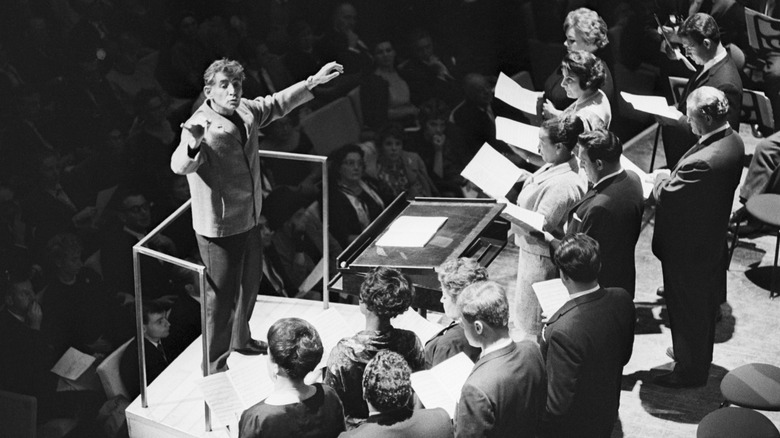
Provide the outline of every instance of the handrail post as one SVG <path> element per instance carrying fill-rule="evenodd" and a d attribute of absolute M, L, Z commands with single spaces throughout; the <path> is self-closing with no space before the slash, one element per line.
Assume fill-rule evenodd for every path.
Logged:
<path fill-rule="evenodd" d="M 145 346 L 143 330 L 143 314 L 142 291 L 140 264 L 140 255 L 135 245 L 132 250 L 134 277 L 135 316 L 136 318 L 136 337 L 138 353 L 139 378 L 141 401 L 142 408 L 148 408 L 147 388 L 145 358 Z"/>
<path fill-rule="evenodd" d="M 323 277 L 322 281 L 323 293 L 323 308 L 328 310 L 330 298 L 328 286 L 330 273 L 329 268 L 330 253 L 329 250 L 329 190 L 327 172 L 327 161 L 321 161 L 322 175 L 322 218 L 323 224 L 322 228 L 323 250 Z"/>

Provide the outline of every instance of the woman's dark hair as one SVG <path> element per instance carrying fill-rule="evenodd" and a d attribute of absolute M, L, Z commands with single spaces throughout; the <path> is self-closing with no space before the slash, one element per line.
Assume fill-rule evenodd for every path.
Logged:
<path fill-rule="evenodd" d="M 376 147 L 381 155 L 381 147 L 382 143 L 388 138 L 394 138 L 400 140 L 403 144 L 405 141 L 405 134 L 403 129 L 401 125 L 394 122 L 390 122 L 385 124 L 379 128 L 375 136 Z"/>
<path fill-rule="evenodd" d="M 430 120 L 448 120 L 450 109 L 444 101 L 436 98 L 433 98 L 422 103 L 419 109 L 418 118 L 421 126 L 424 126 Z"/>
<path fill-rule="evenodd" d="M 365 154 L 361 147 L 356 144 L 350 143 L 342 146 L 332 152 L 328 157 L 328 169 L 329 181 L 335 184 L 338 181 L 339 175 L 339 168 L 343 162 L 350 153 L 358 153 L 364 160 Z M 334 184 L 332 188 L 336 188 Z"/>
<path fill-rule="evenodd" d="M 591 53 L 586 51 L 573 51 L 566 54 L 561 64 L 562 68 L 578 78 L 580 87 L 584 90 L 596 90 L 605 84 L 606 76 L 606 70 L 603 61 Z"/>
<path fill-rule="evenodd" d="M 410 382 L 411 369 L 403 356 L 390 350 L 381 350 L 366 366 L 363 375 L 362 383 L 364 399 L 380 412 L 385 412 L 400 408 L 408 405 L 412 394 L 411 381 Z"/>
<path fill-rule="evenodd" d="M 367 309 L 381 318 L 391 319 L 405 312 L 411 306 L 413 295 L 413 287 L 409 279 L 398 270 L 385 267 L 378 267 L 370 271 L 361 285 L 360 294 L 360 301 L 365 304 Z"/>
<path fill-rule="evenodd" d="M 576 146 L 580 135 L 584 132 L 584 126 L 582 120 L 572 113 L 571 115 L 559 117 L 554 117 L 543 122 L 540 128 L 546 131 L 550 139 L 553 144 L 561 144 L 571 150 Z"/>
<path fill-rule="evenodd" d="M 309 372 L 313 371 L 322 358 L 323 352 L 323 346 L 319 335 L 315 328 L 308 322 L 299 318 L 282 318 L 274 323 L 267 332 L 269 358 L 284 371 L 290 379 L 303 379 Z"/>

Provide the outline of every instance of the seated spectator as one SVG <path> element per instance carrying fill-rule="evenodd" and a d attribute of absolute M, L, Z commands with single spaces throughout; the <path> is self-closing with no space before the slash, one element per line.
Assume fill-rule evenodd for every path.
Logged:
<path fill-rule="evenodd" d="M 329 88 L 333 90 L 333 95 L 344 95 L 350 90 L 359 85 L 362 77 L 370 73 L 373 67 L 373 63 L 370 49 L 355 31 L 357 23 L 357 11 L 354 5 L 348 1 L 338 1 L 334 6 L 332 11 L 330 28 L 326 29 L 316 49 L 322 59 L 335 61 L 344 67 L 344 74 L 332 81 Z"/>
<path fill-rule="evenodd" d="M 457 304 L 468 342 L 474 347 L 481 348 L 481 355 L 464 385 L 456 408 L 454 421 L 456 437 L 508 437 L 534 437 L 544 410 L 547 386 L 543 360 L 538 345 L 529 339 L 515 344 L 510 337 L 508 328 L 509 310 L 503 286 L 491 281 L 472 283 L 461 292 Z"/>
<path fill-rule="evenodd" d="M 448 122 L 450 110 L 444 102 L 438 99 L 434 99 L 421 104 L 418 116 L 418 122 L 421 129 L 416 132 L 410 133 L 408 150 L 417 153 L 425 163 L 427 172 L 441 196 L 448 197 L 463 197 L 461 186 L 466 182 L 460 174 L 467 163 L 465 158 L 466 152 L 462 134 L 456 126 Z"/>
<path fill-rule="evenodd" d="M 742 206 L 733 213 L 730 222 L 732 231 L 736 231 L 735 226 L 739 223 L 739 236 L 746 236 L 766 229 L 762 223 L 749 215 L 744 205 L 753 196 L 764 193 L 780 193 L 780 145 L 780 131 L 762 140 L 757 144 L 751 159 L 745 179 L 739 191 L 739 200 Z"/>
<path fill-rule="evenodd" d="M 169 336 L 170 326 L 168 319 L 168 310 L 156 301 L 143 302 L 142 309 L 142 329 L 144 338 L 146 380 L 147 385 L 151 384 L 174 359 L 168 356 L 163 340 Z M 121 379 L 130 397 L 133 401 L 140 393 L 140 377 L 137 339 L 133 339 L 121 357 L 119 370 Z"/>
<path fill-rule="evenodd" d="M 198 37 L 198 18 L 192 11 L 182 11 L 176 23 L 176 36 L 170 51 L 170 58 L 167 63 L 163 61 L 167 71 L 166 79 L 164 83 L 167 92 L 174 96 L 184 98 L 195 98 L 201 90 L 203 85 L 202 73 L 209 60 L 204 46 Z"/>
<path fill-rule="evenodd" d="M 242 84 L 244 96 L 251 99 L 261 96 L 266 96 L 285 89 L 294 83 L 293 79 L 279 57 L 270 52 L 265 42 L 255 38 L 249 37 L 242 40 L 237 46 L 238 60 L 243 65 L 246 78 Z"/>
<path fill-rule="evenodd" d="M 414 332 L 394 328 L 391 323 L 391 319 L 407 311 L 412 301 L 413 287 L 409 280 L 399 270 L 383 267 L 378 267 L 369 272 L 360 288 L 360 309 L 367 319 L 365 329 L 351 337 L 342 339 L 334 348 L 329 357 L 324 382 L 334 388 L 342 401 L 348 426 L 351 429 L 368 417 L 368 408 L 363 397 L 361 382 L 366 364 L 381 350 L 391 350 L 403 356 L 413 371 L 423 370 L 425 364 L 422 344 Z"/>
<path fill-rule="evenodd" d="M 622 288 L 604 288 L 599 285 L 598 276 L 601 265 L 598 242 L 587 235 L 580 233 L 564 237 L 554 255 L 555 263 L 559 270 L 562 281 L 569 294 L 569 300 L 549 318 L 542 333 L 541 348 L 549 378 L 547 390 L 547 401 L 540 428 L 540 437 L 611 437 L 618 415 L 623 367 L 631 357 L 634 339 L 635 311 L 631 296 Z"/>
<path fill-rule="evenodd" d="M 158 53 L 142 46 L 136 36 L 129 32 L 124 32 L 118 37 L 119 51 L 110 71 L 106 74 L 106 78 L 128 116 L 134 114 L 134 102 L 137 95 L 143 89 L 153 89 L 162 92 L 162 87 L 155 77 L 155 72 L 158 60 Z"/>
<path fill-rule="evenodd" d="M 411 48 L 411 57 L 399 65 L 398 70 L 409 85 L 412 102 L 418 106 L 431 99 L 440 99 L 451 105 L 457 104 L 462 97 L 455 74 L 455 66 L 446 58 L 442 59 L 436 55 L 432 38 L 428 32 L 420 28 L 411 33 L 409 40 Z"/>
<path fill-rule="evenodd" d="M 464 98 L 452 111 L 449 121 L 457 126 L 464 135 L 465 147 L 464 159 L 469 162 L 486 141 L 500 152 L 515 155 L 504 142 L 496 139 L 495 115 L 491 105 L 493 94 L 492 86 L 485 76 L 475 73 L 470 73 L 463 78 Z"/>
<path fill-rule="evenodd" d="M 412 199 L 416 197 L 431 197 L 439 194 L 429 176 L 424 163 L 418 154 L 404 150 L 405 134 L 400 124 L 391 123 L 381 127 L 378 131 L 375 138 L 378 151 L 376 166 L 376 177 L 379 182 L 379 189 L 384 199 L 393 199 L 405 191 L 407 199 Z"/>
<path fill-rule="evenodd" d="M 321 221 L 306 208 L 310 203 L 303 195 L 285 186 L 281 186 L 273 191 L 263 202 L 263 215 L 267 218 L 270 229 L 273 233 L 271 240 L 274 245 L 265 252 L 271 263 L 276 265 L 282 275 L 288 295 L 293 296 L 297 295 L 300 287 L 304 281 L 314 269 L 323 256 L 322 234 L 323 230 Z M 336 272 L 336 257 L 342 252 L 342 248 L 336 240 L 329 234 L 329 254 L 327 258 L 330 268 L 330 272 Z M 316 286 L 311 290 L 317 290 Z"/>
<path fill-rule="evenodd" d="M 374 69 L 372 73 L 365 76 L 360 84 L 360 99 L 362 112 L 365 125 L 372 129 L 378 129 L 389 121 L 401 123 L 405 126 L 412 126 L 419 109 L 411 103 L 409 86 L 396 69 L 396 51 L 390 41 L 383 39 L 373 45 Z"/>
<path fill-rule="evenodd" d="M 345 429 L 343 408 L 337 394 L 331 387 L 318 383 L 311 385 L 304 383 L 305 376 L 313 371 L 322 358 L 323 352 L 322 342 L 315 328 L 307 322 L 298 318 L 284 318 L 275 322 L 269 329 L 268 334 L 269 371 L 274 382 L 274 390 L 268 397 L 243 412 L 239 424 L 239 437 L 244 438 L 281 437 L 303 437 L 334 438 Z"/>
<path fill-rule="evenodd" d="M 312 199 L 318 195 L 321 188 L 316 187 L 321 181 L 320 164 L 284 159 L 262 158 L 262 171 L 274 188 L 281 185 L 297 187 Z M 313 153 L 313 145 L 307 136 L 303 133 L 298 125 L 299 111 L 295 111 L 274 121 L 262 130 L 266 136 L 260 140 L 260 149 L 273 151 L 309 154 Z"/>
<path fill-rule="evenodd" d="M 290 25 L 288 30 L 291 46 L 283 58 L 284 63 L 291 76 L 294 81 L 301 81 L 306 79 L 313 71 L 317 71 L 324 64 L 323 59 L 315 48 L 315 38 L 309 25 L 305 20 L 298 20 Z"/>
<path fill-rule="evenodd" d="M 48 343 L 52 345 L 56 354 L 61 355 L 71 346 L 85 353 L 105 356 L 111 352 L 112 346 L 103 336 L 109 329 L 110 316 L 115 310 L 111 307 L 114 303 L 106 292 L 98 274 L 89 268 L 85 267 L 82 260 L 82 245 L 78 238 L 71 234 L 58 234 L 49 241 L 46 247 L 46 253 L 50 268 L 50 278 L 41 301 L 42 308 L 48 317 L 43 321 L 42 329 Z"/>
<path fill-rule="evenodd" d="M 63 109 L 63 116 L 69 126 L 96 126 L 129 125 L 132 115 L 127 113 L 105 77 L 101 61 L 94 58 L 94 54 L 86 54 L 73 60 L 74 66 L 71 73 L 66 77 L 66 81 L 58 98 Z"/>
<path fill-rule="evenodd" d="M 567 97 L 575 101 L 563 110 L 556 110 L 549 101 L 543 104 L 543 118 L 548 119 L 554 117 L 565 117 L 571 115 L 575 115 L 582 120 L 586 131 L 602 128 L 609 128 L 612 116 L 611 107 L 606 94 L 600 88 L 605 80 L 605 66 L 603 61 L 586 51 L 570 51 L 564 57 L 561 68 L 563 79 L 560 85 L 566 92 Z"/>
<path fill-rule="evenodd" d="M 411 369 L 401 354 L 388 350 L 382 350 L 366 365 L 362 381 L 363 393 L 369 409 L 369 417 L 361 426 L 339 436 L 346 438 L 354 438 L 363 437 L 367 438 L 391 436 L 438 438 L 453 437 L 453 425 L 446 411 L 441 408 L 413 410 L 409 407 L 413 397 L 410 375 Z"/>
<path fill-rule="evenodd" d="M 190 191 L 188 182 L 186 176 L 173 174 L 164 181 L 165 192 L 163 198 L 155 204 L 155 208 L 153 212 L 153 223 L 160 223 L 167 218 L 183 204 L 190 199 Z M 193 256 L 199 257 L 196 238 L 192 226 L 192 213 L 191 208 L 185 211 L 173 222 L 165 229 L 165 235 L 169 237 L 173 242 L 179 255 L 184 258 Z"/>
<path fill-rule="evenodd" d="M 441 301 L 446 315 L 452 322 L 426 343 L 425 350 L 426 368 L 430 368 L 463 351 L 474 363 L 478 360 L 481 352 L 479 348 L 471 346 L 465 336 L 463 326 L 460 322 L 460 315 L 457 309 L 457 302 L 460 292 L 466 287 L 475 282 L 488 280 L 488 273 L 486 268 L 482 266 L 473 258 L 460 257 L 462 258 L 450 258 L 436 268 L 442 291 Z"/>
<path fill-rule="evenodd" d="M 328 158 L 330 197 L 330 222 L 331 232 L 344 249 L 366 229 L 371 222 L 384 210 L 387 201 L 380 197 L 371 178 L 364 175 L 365 164 L 363 150 L 355 144 L 348 144 L 334 151 Z"/>

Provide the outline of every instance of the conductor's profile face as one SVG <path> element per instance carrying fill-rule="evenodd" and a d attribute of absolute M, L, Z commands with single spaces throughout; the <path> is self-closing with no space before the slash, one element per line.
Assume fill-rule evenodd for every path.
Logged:
<path fill-rule="evenodd" d="M 214 77 L 213 84 L 204 86 L 204 91 L 206 96 L 211 99 L 212 107 L 215 111 L 223 115 L 232 115 L 235 110 L 239 105 L 243 92 L 241 79 L 235 77 L 231 77 L 222 72 L 218 72 Z"/>

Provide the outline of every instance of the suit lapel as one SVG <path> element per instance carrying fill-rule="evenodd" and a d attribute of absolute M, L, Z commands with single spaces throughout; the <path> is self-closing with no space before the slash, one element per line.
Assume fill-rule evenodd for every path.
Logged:
<path fill-rule="evenodd" d="M 212 122 L 211 129 L 214 129 L 225 132 L 231 135 L 240 145 L 244 146 L 242 140 L 240 132 L 238 129 L 246 129 L 246 126 L 238 127 L 232 122 L 224 116 L 218 113 L 212 109 L 209 103 L 211 101 L 207 100 L 203 105 L 204 108 Z M 237 111 L 246 125 L 246 119 L 245 114 L 242 113 L 242 108 L 240 105 Z"/>

